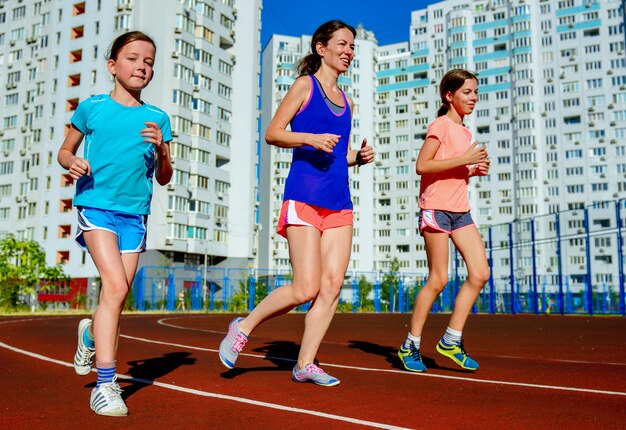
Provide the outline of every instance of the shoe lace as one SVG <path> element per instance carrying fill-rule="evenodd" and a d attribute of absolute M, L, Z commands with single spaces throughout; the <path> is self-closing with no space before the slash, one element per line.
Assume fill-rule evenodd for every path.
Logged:
<path fill-rule="evenodd" d="M 421 356 L 420 351 L 418 348 L 417 349 L 413 343 L 411 343 L 410 348 L 410 353 L 412 358 L 417 361 L 421 361 Z"/>
<path fill-rule="evenodd" d="M 105 397 L 109 402 L 113 400 L 117 400 L 117 396 L 120 396 L 123 391 L 119 385 L 115 380 L 112 383 L 104 384 L 101 387 L 102 392 Z"/>
<path fill-rule="evenodd" d="M 120 384 L 115 383 L 111 383 L 111 384 L 107 386 L 107 388 L 116 393 L 121 394 L 123 391 L 119 385 Z"/>
<path fill-rule="evenodd" d="M 236 337 L 232 349 L 236 352 L 240 354 L 243 349 L 248 340 L 249 339 L 246 339 L 244 335 L 240 333 L 238 333 Z"/>
<path fill-rule="evenodd" d="M 460 351 L 463 355 L 464 356 L 469 356 L 469 355 L 464 348 L 463 342 L 462 338 L 457 345 L 460 350 Z"/>
<path fill-rule="evenodd" d="M 89 348 L 90 347 L 85 347 L 84 349 L 84 353 L 81 355 L 79 355 L 79 363 L 82 365 L 87 365 L 92 363 L 94 355 L 95 355 L 95 349 Z"/>
<path fill-rule="evenodd" d="M 306 366 L 305 370 L 312 373 L 325 374 L 325 373 L 321 368 L 316 365 L 312 363 L 307 366 Z"/>

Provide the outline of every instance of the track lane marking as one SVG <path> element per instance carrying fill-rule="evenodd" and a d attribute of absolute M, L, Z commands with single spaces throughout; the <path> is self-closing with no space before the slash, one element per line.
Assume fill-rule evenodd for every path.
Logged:
<path fill-rule="evenodd" d="M 626 366 L 626 363 L 612 362 L 596 362 L 585 360 L 546 359 L 537 359 L 525 357 L 521 357 L 501 355 L 490 356 L 496 358 L 532 361 L 544 362 L 565 363 L 579 364 L 596 365 Z M 167 320 L 184 318 L 177 315 L 177 317 L 168 317 L 157 320 L 157 324 L 163 325 L 163 326 L 182 330 L 203 332 L 222 335 L 226 335 L 227 332 L 181 326 L 179 326 L 165 321 Z M 337 345 L 350 346 L 350 343 L 331 342 L 323 341 L 322 344 L 333 345 Z"/>
<path fill-rule="evenodd" d="M 557 390 L 611 395 L 616 396 L 626 396 L 626 392 L 590 389 L 573 387 L 568 387 L 495 380 L 489 380 L 468 378 L 446 375 L 441 375 L 425 373 L 416 373 L 393 369 L 380 369 L 329 363 L 320 363 L 327 367 L 331 367 L 384 373 L 395 373 L 405 375 L 418 376 L 465 381 L 489 384 L 500 384 L 504 385 Z M 194 350 L 209 352 L 218 352 L 218 349 L 213 349 L 159 341 L 120 334 L 121 337 L 144 342 L 160 344 Z M 178 329 L 213 333 L 222 335 L 227 333 L 223 332 L 177 326 L 169 323 L 164 323 L 165 320 L 178 318 L 182 317 L 167 317 L 157 320 L 158 324 Z M 542 361 L 561 362 L 579 364 L 599 364 L 608 365 L 625 366 L 626 363 L 596 362 L 569 360 L 558 360 L 539 360 Z M 296 360 L 280 357 L 265 356 L 257 354 L 241 353 L 240 355 L 267 360 L 275 360 L 292 362 L 296 363 Z M 0 323 L 39 321 L 43 319 L 56 319 L 60 317 L 50 317 L 46 318 L 28 318 L 0 321 Z M 510 356 L 495 356 L 496 358 L 519 359 L 527 360 L 527 358 Z M 5 345 L 0 341 L 0 346 Z"/>
<path fill-rule="evenodd" d="M 536 384 L 519 382 L 470 378 L 447 375 L 443 375 L 428 373 L 421 373 L 409 372 L 404 370 L 371 368 L 358 366 L 352 366 L 325 362 L 321 362 L 320 366 L 373 372 L 400 374 L 407 376 L 426 377 L 490 384 L 556 390 L 610 395 L 615 396 L 622 396 L 626 397 L 626 392 L 613 391 L 551 385 Z M 143 342 L 177 347 L 207 352 L 219 352 L 219 350 L 161 341 L 121 334 L 120 337 Z M 296 360 L 282 357 L 277 357 L 246 353 L 242 353 L 239 355 L 266 360 L 278 360 L 283 361 L 296 362 Z"/>
<path fill-rule="evenodd" d="M 167 317 L 169 318 L 164 318 L 157 320 L 157 324 L 172 328 L 189 331 L 197 331 L 206 333 L 217 334 L 223 336 L 227 334 L 227 332 L 223 331 L 210 330 L 208 329 L 195 328 L 180 326 L 165 322 L 166 320 L 175 319 L 171 317 Z M 324 341 L 323 344 L 330 345 L 338 345 L 347 346 L 348 344 L 341 342 L 334 342 Z M 269 340 L 269 338 L 263 338 Z"/>
<path fill-rule="evenodd" d="M 131 377 L 123 374 L 116 374 L 119 379 L 151 385 L 157 386 L 163 388 L 194 395 L 236 402 L 261 407 L 283 411 L 315 416 L 322 418 L 381 429 L 392 430 L 410 430 L 410 428 L 401 427 L 387 424 L 353 418 L 312 410 L 299 408 L 273 403 L 266 402 L 240 397 L 227 395 L 194 389 L 156 381 Z M 73 368 L 73 364 L 28 351 L 0 342 L 0 347 L 37 359 L 68 367 Z"/>
<path fill-rule="evenodd" d="M 567 363 L 574 364 L 597 365 L 622 366 L 626 366 L 626 363 L 612 362 L 597 362 L 585 360 L 577 360 L 555 359 L 535 359 L 523 357 L 509 356 L 504 355 L 495 356 L 493 357 L 499 358 L 519 360 L 525 360 L 530 361 L 530 360 L 542 362 Z"/>

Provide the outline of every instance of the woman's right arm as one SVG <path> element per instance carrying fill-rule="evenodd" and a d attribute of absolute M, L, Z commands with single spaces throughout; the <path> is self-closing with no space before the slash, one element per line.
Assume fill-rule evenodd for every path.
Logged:
<path fill-rule="evenodd" d="M 286 128 L 292 119 L 307 101 L 312 88 L 310 79 L 305 76 L 297 79 L 291 87 L 280 104 L 269 124 L 265 134 L 265 139 L 268 144 L 285 148 L 293 148 L 308 145 L 316 149 L 331 153 L 333 148 L 338 142 L 340 136 L 328 133 L 322 134 L 318 134 L 287 131 Z"/>
<path fill-rule="evenodd" d="M 61 147 L 58 152 L 57 159 L 60 165 L 69 171 L 71 177 L 75 180 L 77 180 L 84 175 L 91 175 L 91 169 L 88 161 L 75 155 L 81 143 L 84 136 L 77 128 L 72 125 L 69 130 Z"/>
<path fill-rule="evenodd" d="M 485 147 L 477 147 L 478 142 L 474 142 L 463 155 L 449 159 L 437 160 L 433 159 L 440 145 L 440 141 L 436 138 L 432 137 L 428 137 L 425 141 L 421 149 L 416 162 L 416 173 L 420 175 L 427 173 L 437 173 L 465 165 L 475 164 L 485 160 L 487 157 L 487 153 Z"/>

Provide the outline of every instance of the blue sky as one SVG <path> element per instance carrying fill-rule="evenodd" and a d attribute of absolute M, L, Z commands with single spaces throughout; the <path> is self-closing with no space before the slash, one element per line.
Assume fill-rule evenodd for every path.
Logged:
<path fill-rule="evenodd" d="M 421 9 L 427 5 L 437 2 L 433 0 L 387 0 L 386 2 L 378 0 L 312 0 L 308 1 L 286 0 L 263 0 L 261 46 L 265 47 L 272 34 L 279 34 L 291 36 L 299 36 L 303 34 L 312 34 L 319 25 L 332 19 L 339 19 L 355 27 L 361 23 L 366 30 L 374 31 L 379 45 L 394 43 L 409 40 L 409 28 L 411 11 Z"/>

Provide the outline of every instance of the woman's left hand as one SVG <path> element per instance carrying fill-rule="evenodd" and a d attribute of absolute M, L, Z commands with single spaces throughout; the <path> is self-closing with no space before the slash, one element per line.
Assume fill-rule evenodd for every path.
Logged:
<path fill-rule="evenodd" d="M 360 149 L 358 152 L 357 161 L 359 165 L 369 164 L 374 161 L 375 156 L 373 147 L 367 145 L 367 140 L 368 139 L 364 138 Z"/>
<path fill-rule="evenodd" d="M 474 176 L 487 176 L 489 173 L 490 166 L 490 162 L 489 158 L 479 162 L 475 165 L 474 170 Z"/>
<path fill-rule="evenodd" d="M 145 122 L 146 128 L 141 130 L 141 135 L 147 143 L 151 143 L 155 146 L 155 150 L 159 153 L 161 153 L 163 148 L 162 147 L 164 144 L 163 139 L 162 132 L 159 126 L 154 122 Z"/>

